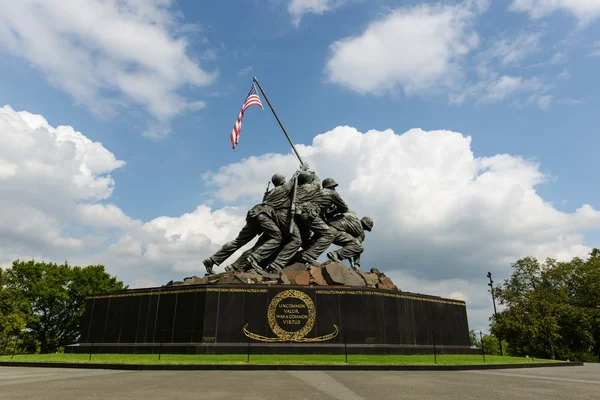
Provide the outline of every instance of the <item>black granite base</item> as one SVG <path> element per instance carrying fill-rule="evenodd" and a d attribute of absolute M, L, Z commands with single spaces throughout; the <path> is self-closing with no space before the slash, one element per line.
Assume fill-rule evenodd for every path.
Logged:
<path fill-rule="evenodd" d="M 78 344 L 66 347 L 67 353 L 132 353 L 237 354 L 250 352 L 254 354 L 379 354 L 431 354 L 434 350 L 440 354 L 468 354 L 481 350 L 471 349 L 465 302 L 420 294 L 353 287 L 269 285 L 191 285 L 187 286 L 129 290 L 89 298 L 81 326 L 81 336 Z"/>

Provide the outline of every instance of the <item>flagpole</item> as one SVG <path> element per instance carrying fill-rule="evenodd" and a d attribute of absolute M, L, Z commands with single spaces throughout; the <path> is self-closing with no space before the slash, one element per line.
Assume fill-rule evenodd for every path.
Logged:
<path fill-rule="evenodd" d="M 262 94 L 267 102 L 275 117 L 280 126 L 284 133 L 292 148 L 299 160 L 301 165 L 304 166 L 305 164 L 301 157 L 297 151 L 293 143 L 283 125 L 275 111 L 272 106 L 267 96 L 263 90 L 260 84 L 255 76 L 254 75 L 253 80 L 258 86 Z"/>

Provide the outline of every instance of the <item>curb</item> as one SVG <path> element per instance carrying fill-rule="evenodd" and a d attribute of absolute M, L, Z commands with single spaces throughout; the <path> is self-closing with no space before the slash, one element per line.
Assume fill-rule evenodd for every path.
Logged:
<path fill-rule="evenodd" d="M 346 365 L 290 365 L 248 364 L 129 364 L 79 363 L 43 362 L 9 362 L 1 361 L 0 366 L 21 367 L 56 368 L 95 369 L 149 371 L 190 370 L 219 370 L 242 371 L 258 370 L 263 371 L 267 370 L 276 371 L 304 370 L 333 371 L 452 371 L 481 370 L 527 368 L 554 367 L 583 366 L 582 362 L 537 363 L 525 364 L 484 364 L 462 365 Z"/>

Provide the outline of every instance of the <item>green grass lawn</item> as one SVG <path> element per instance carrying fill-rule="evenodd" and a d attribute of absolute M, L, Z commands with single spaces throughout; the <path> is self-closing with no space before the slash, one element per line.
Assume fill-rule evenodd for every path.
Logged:
<path fill-rule="evenodd" d="M 46 354 L 42 355 L 15 355 L 13 359 L 9 356 L 0 356 L 0 361 L 27 362 L 53 362 L 102 363 L 137 364 L 247 364 L 247 355 L 243 354 L 223 355 L 186 355 L 162 354 L 159 362 L 158 355 L 146 354 L 141 355 L 133 354 L 93 354 L 90 362 L 88 354 Z M 250 364 L 267 364 L 271 365 L 282 364 L 304 365 L 309 364 L 322 365 L 345 364 L 345 355 L 250 355 Z M 365 355 L 348 355 L 348 364 L 361 365 L 434 365 L 434 355 L 395 355 L 387 356 Z M 483 364 L 483 358 L 479 355 L 437 355 L 437 365 L 456 365 Z M 552 362 L 552 360 L 535 359 L 518 357 L 496 356 L 489 355 L 485 357 L 486 363 L 501 364 L 544 362 Z"/>

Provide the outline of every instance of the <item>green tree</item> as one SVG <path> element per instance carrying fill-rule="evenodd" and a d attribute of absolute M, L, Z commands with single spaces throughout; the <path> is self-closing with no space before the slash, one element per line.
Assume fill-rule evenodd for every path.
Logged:
<path fill-rule="evenodd" d="M 527 257 L 518 261 L 512 265 L 514 269 L 512 276 L 501 285 L 496 288 L 495 294 L 500 304 L 506 306 L 505 310 L 492 317 L 493 323 L 491 329 L 492 334 L 507 341 L 512 354 L 521 355 L 530 354 L 541 358 L 545 357 L 556 358 L 556 343 L 561 339 L 559 321 L 561 308 L 566 304 L 568 297 L 568 291 L 564 282 L 557 279 L 561 271 L 554 268 L 557 264 L 556 260 L 549 259 L 543 264 L 531 257 Z"/>
<path fill-rule="evenodd" d="M 575 258 L 569 263 L 563 265 L 565 272 L 563 279 L 567 282 L 569 293 L 569 299 L 560 323 L 563 340 L 562 358 L 576 359 L 584 361 L 591 361 L 600 354 L 600 310 L 598 306 L 600 302 L 600 250 L 594 248 L 586 262 L 579 258 Z"/>
<path fill-rule="evenodd" d="M 600 250 L 594 249 L 587 260 L 575 258 L 568 262 L 559 262 L 549 258 L 542 264 L 530 256 L 515 262 L 512 276 L 496 289 L 495 293 L 498 300 L 506 308 L 492 318 L 491 330 L 493 334 L 506 340 L 510 354 L 588 361 L 600 356 L 600 308 L 596 307 L 600 304 Z"/>
<path fill-rule="evenodd" d="M 496 355 L 501 355 L 500 348 L 500 344 L 498 338 L 494 335 L 483 335 L 483 347 L 485 354 Z M 502 344 L 503 355 L 509 355 L 508 348 L 508 343 L 503 339 Z"/>
<path fill-rule="evenodd" d="M 0 268 L 0 351 L 9 350 L 9 345 L 13 346 L 22 329 L 26 327 L 26 317 L 27 305 L 21 293 L 11 288 L 7 285 L 8 277 L 8 273 Z"/>
<path fill-rule="evenodd" d="M 27 318 L 27 326 L 30 330 L 30 335 L 39 345 L 41 353 L 49 353 L 56 352 L 60 347 L 76 342 L 79 332 L 79 325 L 85 306 L 86 297 L 93 294 L 126 289 L 122 282 L 105 272 L 104 267 L 100 265 L 94 265 L 86 267 L 71 267 L 68 263 L 60 264 L 30 261 L 24 262 L 17 260 L 7 272 L 7 286 L 13 290 L 19 291 L 25 300 L 29 311 Z"/>
<path fill-rule="evenodd" d="M 483 349 L 485 354 L 496 355 L 500 355 L 500 348 L 499 342 L 497 337 L 493 335 L 482 335 L 483 343 Z M 473 330 L 470 330 L 470 339 L 471 345 L 476 347 L 481 348 L 482 344 L 481 343 L 480 335 Z M 508 343 L 503 340 L 502 342 L 504 355 L 507 355 L 508 351 Z"/>

